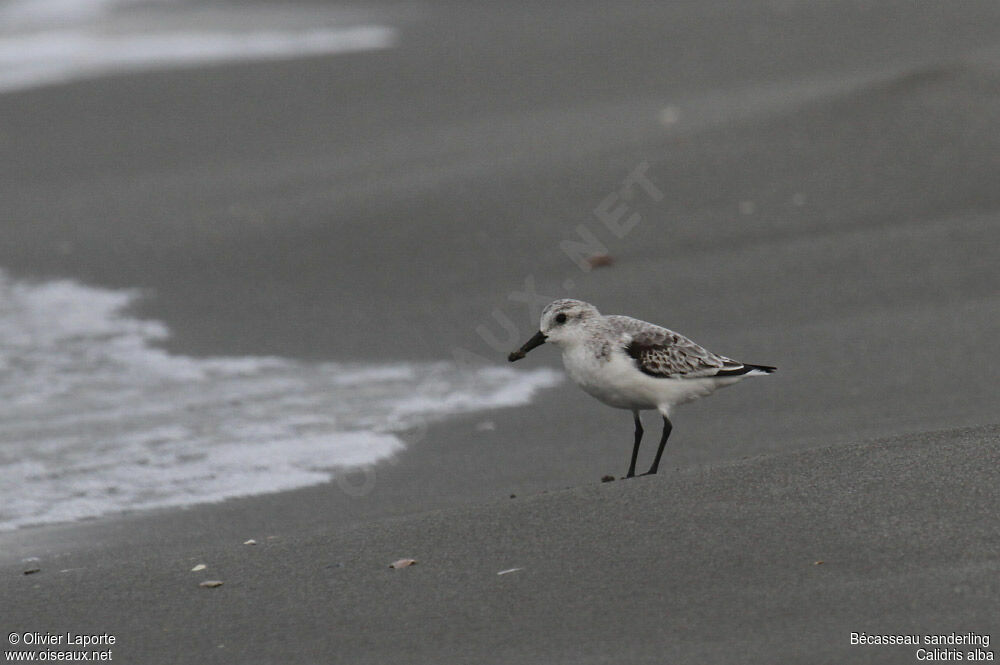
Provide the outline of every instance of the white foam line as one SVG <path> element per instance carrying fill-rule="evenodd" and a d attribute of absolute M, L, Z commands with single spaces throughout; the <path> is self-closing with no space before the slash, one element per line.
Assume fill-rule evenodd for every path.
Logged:
<path fill-rule="evenodd" d="M 358 52 L 390 48 L 397 43 L 396 29 L 380 25 L 360 25 L 351 27 L 277 31 L 221 32 L 170 32 L 143 34 L 106 34 L 93 30 L 67 29 L 0 37 L 0 91 L 10 91 L 92 77 L 115 72 L 153 70 L 216 63 L 286 59 Z"/>
<path fill-rule="evenodd" d="M 31 525 L 69 521 L 129 510 L 190 505 L 329 482 L 341 469 L 377 463 L 404 448 L 399 432 L 458 414 L 528 403 L 539 390 L 559 383 L 561 375 L 548 369 L 518 370 L 509 367 L 461 368 L 449 362 L 369 365 L 305 362 L 279 357 L 192 357 L 172 354 L 156 346 L 170 335 L 163 322 L 137 319 L 127 309 L 141 294 L 134 290 L 113 291 L 85 286 L 66 280 L 38 283 L 11 280 L 0 270 L 0 423 L 0 531 Z"/>
<path fill-rule="evenodd" d="M 115 6 L 123 3 L 116 0 L 9 0 L 0 7 L 0 18 L 6 26 L 19 28 L 56 23 L 63 23 L 97 19 L 111 11 Z"/>

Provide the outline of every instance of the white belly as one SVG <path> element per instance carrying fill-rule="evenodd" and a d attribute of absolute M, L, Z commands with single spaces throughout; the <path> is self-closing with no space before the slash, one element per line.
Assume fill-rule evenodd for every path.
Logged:
<path fill-rule="evenodd" d="M 712 393 L 720 387 L 737 382 L 736 376 L 729 380 L 711 379 L 674 379 L 653 377 L 640 372 L 631 359 L 623 353 L 612 353 L 602 359 L 586 349 L 577 347 L 563 352 L 564 365 L 570 378 L 586 392 L 607 405 L 617 408 L 633 410 L 657 409 L 666 415 L 672 406 L 684 403 Z"/>

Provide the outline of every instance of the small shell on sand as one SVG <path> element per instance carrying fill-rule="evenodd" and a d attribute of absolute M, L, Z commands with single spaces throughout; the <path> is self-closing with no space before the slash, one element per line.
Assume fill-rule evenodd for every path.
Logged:
<path fill-rule="evenodd" d="M 204 564 L 198 564 L 192 568 L 190 572 L 197 572 L 205 569 L 208 567 Z"/>
<path fill-rule="evenodd" d="M 257 541 L 253 539 L 249 539 L 243 542 L 244 545 L 257 545 Z"/>
<path fill-rule="evenodd" d="M 218 580 L 207 580 L 200 583 L 199 586 L 205 588 L 214 588 L 222 586 L 225 582 Z"/>
<path fill-rule="evenodd" d="M 396 561 L 388 565 L 390 568 L 397 569 L 408 567 L 417 564 L 418 562 L 417 560 L 409 558 L 404 558 Z"/>

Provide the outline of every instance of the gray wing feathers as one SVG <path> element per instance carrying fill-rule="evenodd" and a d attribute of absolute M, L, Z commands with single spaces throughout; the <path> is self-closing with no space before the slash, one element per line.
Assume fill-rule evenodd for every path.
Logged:
<path fill-rule="evenodd" d="M 713 353 L 680 334 L 630 317 L 618 316 L 608 316 L 612 324 L 624 335 L 627 342 L 625 352 L 634 359 L 639 369 L 647 375 L 664 378 L 702 378 L 728 374 L 739 374 L 744 367 L 742 363 Z"/>

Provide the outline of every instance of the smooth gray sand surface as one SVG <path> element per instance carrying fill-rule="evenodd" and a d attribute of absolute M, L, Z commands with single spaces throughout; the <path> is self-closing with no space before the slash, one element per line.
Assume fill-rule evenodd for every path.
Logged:
<path fill-rule="evenodd" d="M 679 410 L 660 477 L 599 485 L 601 474 L 623 474 L 631 443 L 631 420 L 565 384 L 522 408 L 457 419 L 416 433 L 396 460 L 376 467 L 373 491 L 355 497 L 338 484 L 187 509 L 1 534 L 0 629 L 115 633 L 122 662 L 916 662 L 912 648 L 849 646 L 849 632 L 999 632 L 996 366 L 1000 351 L 1000 132 L 1000 7 L 994 2 L 771 2 L 430 4 L 384 7 L 401 32 L 399 47 L 376 53 L 121 76 L 0 96 L 0 266 L 20 278 L 67 276 L 87 283 L 149 290 L 143 313 L 171 327 L 170 351 L 189 354 L 272 354 L 318 361 L 447 360 L 456 348 L 499 362 L 535 330 L 524 292 L 574 297 L 677 329 L 714 351 L 780 370 Z M 582 231 L 616 259 L 612 266 L 583 273 L 560 247 Z M 631 231 L 615 235 L 594 213 L 614 193 L 642 218 Z M 645 165 L 660 198 L 622 182 Z M 541 347 L 523 362 L 558 366 L 555 350 Z M 407 555 L 421 560 L 413 569 L 388 570 L 388 562 Z M 198 589 L 199 580 L 224 579 L 219 589 Z"/>
<path fill-rule="evenodd" d="M 5 608 L 4 627 L 115 634 L 117 662 L 567 663 L 639 662 L 918 663 L 915 646 L 851 646 L 849 634 L 996 634 L 1000 603 L 1000 427 L 962 429 L 758 458 L 714 467 L 484 502 L 470 506 L 363 522 L 317 534 L 258 537 L 252 546 L 233 536 L 198 545 L 172 543 L 150 527 L 157 521 L 136 522 L 128 546 L 103 545 L 37 561 L 43 572 L 24 577 L 16 564 L 3 565 L 4 597 L 18 600 Z M 394 571 L 388 564 L 406 556 L 418 564 Z M 219 589 L 199 588 L 206 578 L 225 582 Z M 191 522 L 219 510 L 192 510 Z"/>

